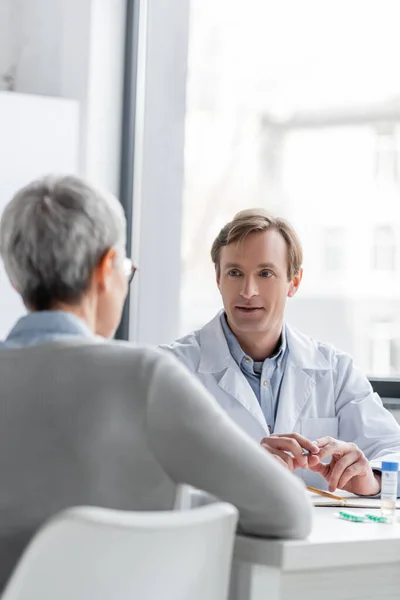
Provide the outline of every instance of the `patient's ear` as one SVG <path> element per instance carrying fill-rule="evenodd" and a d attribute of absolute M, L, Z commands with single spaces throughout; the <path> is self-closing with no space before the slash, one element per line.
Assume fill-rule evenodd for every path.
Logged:
<path fill-rule="evenodd" d="M 290 283 L 288 292 L 287 296 L 290 298 L 294 296 L 297 292 L 302 280 L 303 273 L 303 269 L 301 268 L 300 267 L 298 274 L 294 276 L 291 282 Z"/>
<path fill-rule="evenodd" d="M 115 248 L 111 248 L 104 254 L 98 263 L 95 269 L 94 274 L 94 278 L 95 282 L 103 292 L 104 291 L 108 290 L 112 284 L 112 277 L 115 263 L 117 256 L 117 252 Z"/>

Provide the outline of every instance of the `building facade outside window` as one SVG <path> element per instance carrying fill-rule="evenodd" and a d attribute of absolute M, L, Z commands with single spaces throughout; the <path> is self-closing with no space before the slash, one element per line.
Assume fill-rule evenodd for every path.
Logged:
<path fill-rule="evenodd" d="M 289 219 L 298 230 L 304 245 L 304 280 L 297 296 L 288 303 L 287 320 L 297 328 L 352 354 L 359 365 L 372 376 L 400 375 L 398 348 L 400 320 L 400 267 L 396 258 L 400 229 L 400 188 L 398 179 L 400 144 L 400 80 L 397 76 L 400 44 L 397 27 L 400 17 L 400 4 L 389 1 L 383 10 L 379 0 L 366 3 L 361 0 L 320 2 L 316 0 L 270 2 L 263 0 L 249 0 L 244 11 L 242 0 L 192 0 L 188 65 L 180 329 L 182 334 L 205 324 L 221 306 L 209 252 L 213 240 L 222 225 L 243 208 L 261 206 Z M 385 332 L 370 333 L 377 314 Z"/>

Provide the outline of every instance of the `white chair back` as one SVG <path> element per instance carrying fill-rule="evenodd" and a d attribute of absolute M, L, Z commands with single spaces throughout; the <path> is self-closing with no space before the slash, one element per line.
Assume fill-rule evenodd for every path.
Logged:
<path fill-rule="evenodd" d="M 233 546 L 238 514 L 234 507 L 223 502 L 188 511 L 144 512 L 129 512 L 89 507 L 78 507 L 61 513 L 42 527 L 26 550 L 6 587 L 1 600 L 226 600 L 228 593 Z"/>
<path fill-rule="evenodd" d="M 218 498 L 204 491 L 187 484 L 179 484 L 177 487 L 174 505 L 174 510 L 189 510 L 212 504 L 219 502 Z"/>

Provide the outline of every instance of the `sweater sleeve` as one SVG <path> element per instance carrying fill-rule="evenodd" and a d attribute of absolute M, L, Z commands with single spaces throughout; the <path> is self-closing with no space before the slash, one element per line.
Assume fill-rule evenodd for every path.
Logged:
<path fill-rule="evenodd" d="M 202 384 L 174 359 L 165 354 L 157 361 L 148 390 L 147 415 L 147 433 L 149 446 L 164 469 L 175 482 L 190 484 L 236 506 L 239 510 L 241 530 L 245 533 L 259 536 L 281 538 L 304 538 L 310 533 L 312 520 L 312 509 L 303 483 L 242 431 L 219 406 Z"/>

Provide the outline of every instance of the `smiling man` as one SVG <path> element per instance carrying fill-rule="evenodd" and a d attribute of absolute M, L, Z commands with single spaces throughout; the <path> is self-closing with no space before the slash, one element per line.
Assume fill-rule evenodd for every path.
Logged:
<path fill-rule="evenodd" d="M 213 320 L 201 329 L 186 336 L 166 348 L 181 360 L 203 383 L 237 424 L 291 470 L 297 472 L 308 484 L 328 487 L 331 491 L 340 488 L 362 495 L 374 495 L 380 492 L 380 463 L 382 459 L 400 461 L 400 427 L 375 393 L 365 375 L 354 366 L 351 357 L 330 345 L 321 343 L 291 328 L 285 321 L 284 316 L 287 299 L 295 295 L 301 283 L 303 254 L 300 241 L 294 229 L 286 220 L 273 217 L 260 208 L 240 212 L 220 232 L 212 246 L 211 255 L 224 308 Z"/>

